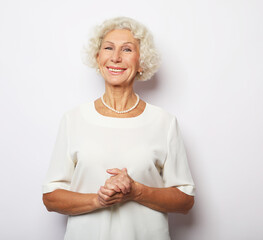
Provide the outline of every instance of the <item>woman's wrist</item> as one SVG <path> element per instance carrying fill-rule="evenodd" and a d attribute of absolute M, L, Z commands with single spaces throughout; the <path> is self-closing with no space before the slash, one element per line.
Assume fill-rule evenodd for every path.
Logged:
<path fill-rule="evenodd" d="M 133 194 L 132 195 L 132 199 L 133 201 L 138 202 L 141 197 L 144 185 L 134 181 L 132 184 L 133 184 L 132 189 Z"/>
<path fill-rule="evenodd" d="M 97 210 L 103 208 L 105 208 L 100 204 L 98 194 L 95 194 L 95 196 L 93 200 L 93 202 L 95 210 Z"/>

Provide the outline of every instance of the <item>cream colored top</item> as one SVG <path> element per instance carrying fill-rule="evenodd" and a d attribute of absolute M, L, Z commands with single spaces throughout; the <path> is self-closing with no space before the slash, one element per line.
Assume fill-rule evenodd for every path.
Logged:
<path fill-rule="evenodd" d="M 43 193 L 51 192 L 57 189 L 64 189 L 82 193 L 97 193 L 99 187 L 104 185 L 105 181 L 111 176 L 105 172 L 108 168 L 127 168 L 129 174 L 134 180 L 147 186 L 160 188 L 174 186 L 189 195 L 194 195 L 194 185 L 188 165 L 185 151 L 176 118 L 159 107 L 147 103 L 144 112 L 137 117 L 127 118 L 117 118 L 104 116 L 96 111 L 94 102 L 87 102 L 67 112 L 62 118 L 49 169 L 43 187 Z M 65 240 L 151 240 L 166 240 L 170 239 L 168 228 L 167 214 L 156 211 L 135 202 L 128 202 L 108 208 L 77 216 L 69 216 L 66 233 Z"/>

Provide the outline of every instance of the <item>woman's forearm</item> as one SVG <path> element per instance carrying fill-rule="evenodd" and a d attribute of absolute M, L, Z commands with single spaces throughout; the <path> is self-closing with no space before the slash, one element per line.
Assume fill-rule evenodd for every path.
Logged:
<path fill-rule="evenodd" d="M 48 211 L 54 211 L 62 214 L 69 215 L 78 215 L 87 213 L 102 208 L 98 201 L 98 197 L 97 194 L 85 194 L 73 192 L 66 190 L 60 189 L 58 189 L 54 191 L 49 193 L 43 194 L 43 201 Z"/>
<path fill-rule="evenodd" d="M 126 169 L 121 170 L 116 168 L 114 169 L 108 169 L 107 172 L 113 175 L 106 181 L 104 186 L 99 189 L 98 195 L 99 201 L 101 205 L 106 206 L 123 202 L 130 201 L 134 201 L 145 206 L 158 211 L 163 212 L 170 212 L 187 213 L 192 207 L 194 203 L 194 197 L 186 194 L 181 191 L 176 187 L 162 188 L 155 188 L 144 185 L 133 180 L 128 174 Z M 122 190 L 112 195 L 112 191 L 115 191 L 115 186 Z"/>
<path fill-rule="evenodd" d="M 175 212 L 182 213 L 186 214 L 192 207 L 194 203 L 194 197 L 186 194 L 181 191 L 175 187 L 163 188 L 155 188 L 149 187 L 139 183 L 135 182 L 135 191 L 134 196 L 135 196 L 133 200 L 145 206 L 158 211 L 165 212 Z"/>

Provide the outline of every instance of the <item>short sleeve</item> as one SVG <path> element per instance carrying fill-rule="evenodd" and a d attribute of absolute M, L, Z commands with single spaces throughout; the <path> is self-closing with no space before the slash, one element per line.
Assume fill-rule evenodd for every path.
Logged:
<path fill-rule="evenodd" d="M 42 189 L 43 193 L 51 192 L 57 189 L 62 189 L 69 190 L 72 176 L 74 171 L 74 163 L 70 156 L 69 151 L 69 145 L 68 122 L 68 118 L 66 114 L 65 114 L 62 119 L 60 123 L 59 129 L 56 140 L 54 148 L 52 153 L 51 160 L 47 174 Z"/>
<path fill-rule="evenodd" d="M 174 117 L 171 123 L 170 128 L 168 133 L 167 144 L 168 144 L 167 149 L 167 154 L 165 162 L 162 170 L 162 174 L 164 182 L 165 187 L 169 187 L 174 186 L 186 194 L 194 196 L 195 195 L 194 191 L 195 187 L 194 184 L 189 167 L 185 150 L 183 142 L 179 128 L 178 123 L 175 117 Z"/>

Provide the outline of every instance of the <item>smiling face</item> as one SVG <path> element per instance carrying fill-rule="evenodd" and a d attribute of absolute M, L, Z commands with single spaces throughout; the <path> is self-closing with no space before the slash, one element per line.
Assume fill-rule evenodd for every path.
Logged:
<path fill-rule="evenodd" d="M 133 37 L 131 31 L 124 29 L 116 29 L 109 32 L 103 39 L 100 50 L 97 57 L 97 61 L 101 74 L 105 80 L 107 84 L 114 85 L 128 85 L 132 83 L 137 73 L 141 71 L 139 63 L 140 54 L 139 51 L 139 44 L 138 40 Z"/>

